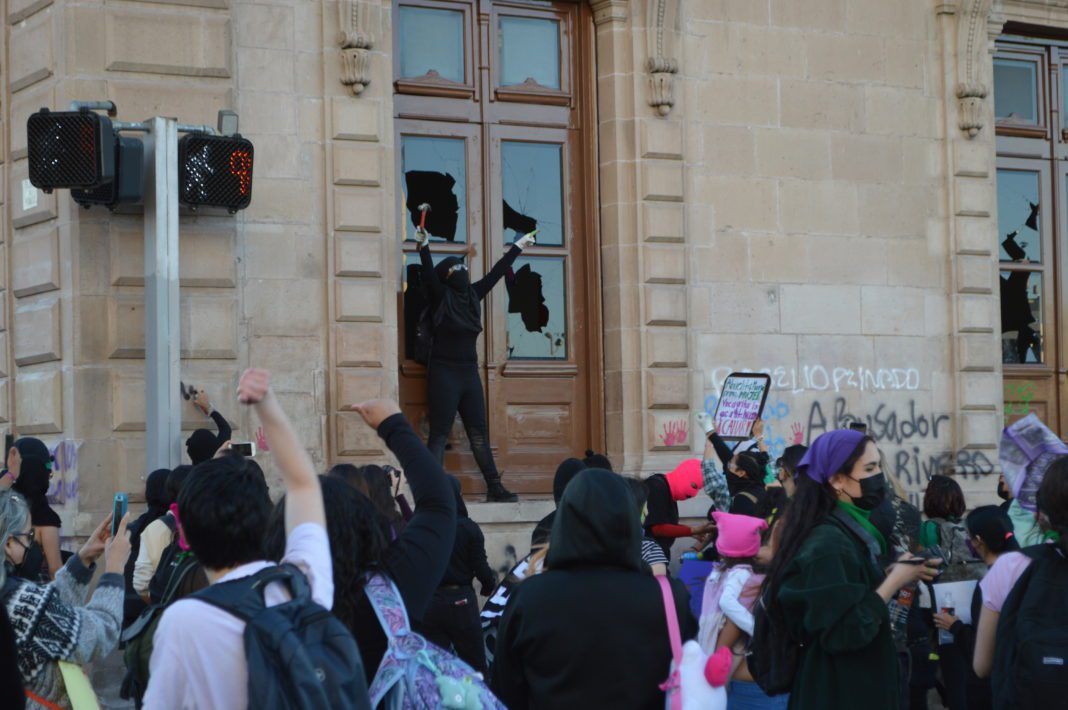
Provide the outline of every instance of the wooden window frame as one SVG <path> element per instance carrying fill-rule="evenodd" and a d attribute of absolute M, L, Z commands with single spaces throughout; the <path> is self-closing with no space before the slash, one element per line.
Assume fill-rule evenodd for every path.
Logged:
<path fill-rule="evenodd" d="M 1000 136 L 1049 140 L 1051 134 L 1047 118 L 1049 114 L 1050 98 L 1049 63 L 1046 48 L 1011 44 L 999 44 L 995 58 L 1029 62 L 1036 65 L 1036 107 L 1037 121 L 1033 123 L 1016 119 L 1006 119 L 996 118 L 996 134 Z"/>
<path fill-rule="evenodd" d="M 539 8 L 524 4 L 503 2 L 493 4 L 490 9 L 489 48 L 493 61 L 489 62 L 491 83 L 495 101 L 540 104 L 556 106 L 573 106 L 572 53 L 571 39 L 576 29 L 572 25 L 572 13 L 551 8 Z M 559 42 L 560 90 L 529 81 L 522 84 L 501 86 L 500 66 L 501 46 L 500 21 L 501 16 L 556 20 L 559 28 Z"/>
<path fill-rule="evenodd" d="M 393 54 L 393 74 L 396 78 L 393 83 L 395 92 L 401 94 L 470 100 L 477 98 L 478 90 L 476 54 L 475 50 L 477 33 L 476 21 L 477 13 L 473 0 L 403 0 L 396 5 L 396 17 L 397 29 L 394 36 L 397 44 L 397 50 Z M 458 83 L 431 72 L 419 77 L 400 77 L 400 9 L 405 6 L 463 12 L 463 27 L 464 83 Z"/>

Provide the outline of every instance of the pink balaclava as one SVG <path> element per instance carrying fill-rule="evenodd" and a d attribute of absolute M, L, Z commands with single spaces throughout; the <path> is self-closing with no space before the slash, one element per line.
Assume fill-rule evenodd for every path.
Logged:
<path fill-rule="evenodd" d="M 733 514 L 716 511 L 713 516 L 717 529 L 716 549 L 722 557 L 737 558 L 754 557 L 758 552 L 761 545 L 761 532 L 769 527 L 765 519 L 743 515 Z"/>
<path fill-rule="evenodd" d="M 689 459 L 681 463 L 672 471 L 665 475 L 673 500 L 678 501 L 690 499 L 698 494 L 702 487 L 703 480 L 700 459 Z"/>

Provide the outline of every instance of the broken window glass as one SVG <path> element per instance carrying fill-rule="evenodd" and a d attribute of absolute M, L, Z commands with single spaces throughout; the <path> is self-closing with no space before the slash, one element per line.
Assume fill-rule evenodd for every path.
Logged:
<path fill-rule="evenodd" d="M 406 221 L 406 240 L 415 240 L 415 227 L 420 223 L 420 205 L 429 204 L 431 209 L 427 216 L 426 227 L 431 237 L 463 243 L 467 241 L 466 156 L 464 139 L 405 135 L 401 140 L 404 200 L 409 217 Z"/>
<path fill-rule="evenodd" d="M 537 243 L 544 246 L 563 246 L 563 201 L 562 146 L 558 144 L 511 141 L 502 141 L 501 146 L 504 242 L 511 243 L 537 227 Z"/>
<path fill-rule="evenodd" d="M 1040 224 L 1040 174 L 1036 171 L 998 169 L 997 174 L 997 195 L 998 223 L 1001 239 L 1000 260 L 1005 261 L 1040 263 L 1042 259 Z"/>
<path fill-rule="evenodd" d="M 1002 270 L 1000 278 L 1001 321 L 1003 364 L 1037 364 L 1043 362 L 1042 331 L 1042 274 L 1037 272 Z"/>
<path fill-rule="evenodd" d="M 560 72 L 560 37 L 559 20 L 528 17 L 500 16 L 499 35 L 501 71 L 501 86 L 521 85 L 529 79 L 544 87 L 555 89 L 561 89 Z"/>
<path fill-rule="evenodd" d="M 464 51 L 464 14 L 460 11 L 407 6 L 400 6 L 399 12 L 400 76 L 410 78 L 421 77 L 433 70 L 443 78 L 460 83 L 465 82 Z"/>
<path fill-rule="evenodd" d="M 566 278 L 565 257 L 519 257 L 506 280 L 508 299 L 507 328 L 508 359 L 549 359 L 566 360 L 568 356 L 567 337 Z"/>

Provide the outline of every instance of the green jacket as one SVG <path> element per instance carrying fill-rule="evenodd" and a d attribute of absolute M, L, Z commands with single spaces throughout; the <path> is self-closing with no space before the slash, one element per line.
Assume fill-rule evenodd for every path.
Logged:
<path fill-rule="evenodd" d="M 788 708 L 806 710 L 897 710 L 899 705 L 898 663 L 892 638 L 887 605 L 875 592 L 884 575 L 875 565 L 864 543 L 837 521 L 830 519 L 815 528 L 790 564 L 781 583 L 778 598 L 793 635 L 805 641 Z"/>

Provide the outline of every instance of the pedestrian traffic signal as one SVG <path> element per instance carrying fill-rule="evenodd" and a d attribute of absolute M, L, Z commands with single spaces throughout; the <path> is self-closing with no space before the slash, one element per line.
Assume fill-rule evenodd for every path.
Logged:
<path fill-rule="evenodd" d="M 47 193 L 59 188 L 71 188 L 93 190 L 113 180 L 115 172 L 116 138 L 111 122 L 108 118 L 87 110 L 62 112 L 52 112 L 47 109 L 42 109 L 27 119 L 29 174 L 31 184 Z"/>
<path fill-rule="evenodd" d="M 78 203 L 87 208 L 93 205 L 102 205 L 112 209 L 121 203 L 136 203 L 141 201 L 143 197 L 144 147 L 141 139 L 129 136 L 115 135 L 115 174 L 112 180 L 92 190 L 71 190 L 71 196 Z"/>
<path fill-rule="evenodd" d="M 179 202 L 191 207 L 207 206 L 224 207 L 232 213 L 245 208 L 250 205 L 253 168 L 253 146 L 250 141 L 239 136 L 216 136 L 205 133 L 190 133 L 179 139 Z"/>

